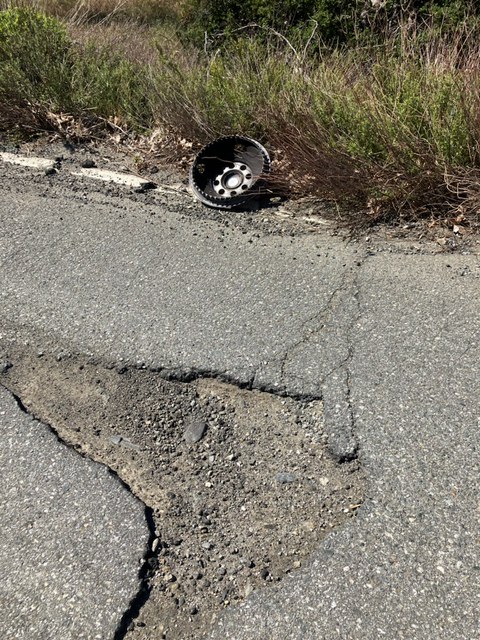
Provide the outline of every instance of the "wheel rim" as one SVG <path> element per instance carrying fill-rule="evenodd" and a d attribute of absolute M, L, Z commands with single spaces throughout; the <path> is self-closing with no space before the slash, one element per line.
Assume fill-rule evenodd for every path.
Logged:
<path fill-rule="evenodd" d="M 265 192 L 265 176 L 270 172 L 270 159 L 267 151 L 262 145 L 253 139 L 241 136 L 230 136 L 217 139 L 204 147 L 197 156 L 191 168 L 190 175 L 190 186 L 195 196 L 202 202 L 210 207 L 230 209 L 245 204 L 248 200 Z"/>

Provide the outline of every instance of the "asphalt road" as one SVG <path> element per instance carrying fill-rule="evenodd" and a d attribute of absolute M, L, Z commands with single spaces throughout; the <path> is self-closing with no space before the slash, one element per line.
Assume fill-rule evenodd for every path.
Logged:
<path fill-rule="evenodd" d="M 37 422 L 21 410 L 10 394 L 0 387 L 0 425 L 2 436 L 0 451 L 0 466 L 2 473 L 0 496 L 0 569 L 2 577 L 0 585 L 0 636 L 5 639 L 44 640 L 48 639 L 89 640 L 113 637 L 140 586 L 139 571 L 149 537 L 144 508 L 107 468 L 84 458 L 60 442 L 48 427 Z"/>
<path fill-rule="evenodd" d="M 276 590 L 254 593 L 243 606 L 225 611 L 211 638 L 298 640 L 340 638 L 349 639 L 468 640 L 480 637 L 480 505 L 478 495 L 480 460 L 478 432 L 480 418 L 478 370 L 480 325 L 478 293 L 480 270 L 476 255 L 444 255 L 376 244 L 348 243 L 327 234 L 270 235 L 225 225 L 220 219 L 201 219 L 185 198 L 122 198 L 59 178 L 51 183 L 42 177 L 32 181 L 27 177 L 8 182 L 2 194 L 0 253 L 0 344 L 5 349 L 15 341 L 34 340 L 37 347 L 90 353 L 114 363 L 130 362 L 197 375 L 212 373 L 243 383 L 292 394 L 323 397 L 332 450 L 340 459 L 357 451 L 370 479 L 368 498 L 355 522 L 331 535 L 314 556 L 311 563 Z M 2 169 L 5 179 L 13 170 Z"/>

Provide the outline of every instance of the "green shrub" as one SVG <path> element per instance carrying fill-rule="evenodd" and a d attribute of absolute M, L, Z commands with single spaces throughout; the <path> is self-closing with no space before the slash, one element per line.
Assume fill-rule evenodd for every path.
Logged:
<path fill-rule="evenodd" d="M 55 104 L 56 98 L 68 92 L 69 61 L 70 43 L 65 27 L 55 19 L 39 12 L 27 9 L 8 9 L 0 12 L 0 96 L 6 97 L 10 94 L 27 100 L 35 96 L 39 99 Z"/>
<path fill-rule="evenodd" d="M 392 30 L 406 17 L 416 19 L 420 22 L 432 22 L 453 28 L 468 17 L 480 16 L 480 6 L 471 0 L 381 0 L 377 3 L 370 0 L 287 0 L 281 3 L 274 0 L 250 0 L 240 3 L 236 0 L 187 0 L 184 12 L 187 35 L 198 44 L 203 42 L 205 31 L 211 38 L 220 33 L 227 38 L 240 33 L 243 27 L 255 23 L 262 28 L 273 29 L 300 43 L 304 42 L 311 36 L 312 24 L 316 24 L 316 34 L 322 43 L 336 44 L 349 41 L 360 36 L 384 36 L 386 30 Z"/>
<path fill-rule="evenodd" d="M 80 50 L 76 51 L 75 60 L 71 70 L 71 88 L 73 103 L 72 107 L 75 113 L 90 114 L 90 119 L 100 117 L 109 120 L 118 118 L 124 123 L 137 129 L 146 129 L 152 126 L 152 109 L 149 96 L 150 92 L 149 83 L 150 79 L 149 70 L 128 60 L 119 53 L 90 44 Z"/>
<path fill-rule="evenodd" d="M 57 20 L 36 11 L 25 9 L 10 9 L 0 12 L 0 126 L 4 129 L 9 127 L 27 125 L 32 128 L 49 125 L 48 114 L 67 114 L 78 117 L 86 123 L 117 118 L 122 122 L 136 128 L 145 128 L 151 125 L 152 114 L 148 96 L 148 71 L 129 61 L 122 55 L 92 44 L 81 47 L 71 42 L 64 25 Z"/>
<path fill-rule="evenodd" d="M 266 29 L 273 29 L 300 40 L 305 40 L 305 34 L 311 34 L 311 20 L 317 21 L 320 35 L 329 39 L 342 40 L 345 20 L 351 21 L 359 2 L 364 0 L 287 0 L 283 3 L 272 0 L 250 0 L 240 3 L 235 0 L 188 0 L 185 11 L 185 20 L 188 36 L 198 44 L 203 40 L 205 31 L 212 37 L 221 32 L 227 37 L 240 33 L 239 30 L 252 23 Z"/>

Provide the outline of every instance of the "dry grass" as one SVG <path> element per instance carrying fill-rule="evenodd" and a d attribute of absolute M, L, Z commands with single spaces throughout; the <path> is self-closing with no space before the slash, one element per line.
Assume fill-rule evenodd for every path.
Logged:
<path fill-rule="evenodd" d="M 133 21 L 138 24 L 150 24 L 176 18 L 181 10 L 181 3 L 173 0 L 2 0 L 0 8 L 7 8 L 11 6 L 29 7 L 63 19 L 72 24 L 92 24 L 99 23 L 108 24 L 114 22 L 129 22 Z"/>
<path fill-rule="evenodd" d="M 238 132 L 258 137 L 283 153 L 277 180 L 299 194 L 309 193 L 347 203 L 360 203 L 372 220 L 397 215 L 459 215 L 465 213 L 472 222 L 480 219 L 475 177 L 480 161 L 480 49 L 476 36 L 467 30 L 458 32 L 454 37 L 425 39 L 424 35 L 409 30 L 389 39 L 380 47 L 328 52 L 312 59 L 277 41 L 267 45 L 248 38 L 233 50 L 217 51 L 209 58 L 203 53 L 169 56 L 165 52 L 155 74 L 157 85 L 154 103 L 159 105 L 158 120 L 178 131 L 182 137 L 202 142 L 214 136 Z"/>
<path fill-rule="evenodd" d="M 82 47 L 93 46 L 98 47 L 101 42 L 101 49 L 106 49 L 121 55 L 130 61 L 148 70 L 157 62 L 157 52 L 153 42 L 158 35 L 158 31 L 147 25 L 138 24 L 132 21 L 127 22 L 104 24 L 68 24 L 68 31 L 74 42 Z"/>
<path fill-rule="evenodd" d="M 417 32 L 411 24 L 402 25 L 396 33 L 387 35 L 380 45 L 331 51 L 312 41 L 316 54 L 297 49 L 283 37 L 256 38 L 254 34 L 210 53 L 183 45 L 174 25 L 167 20 L 154 24 L 145 18 L 152 3 L 130 0 L 121 3 L 102 0 L 73 3 L 67 0 L 43 0 L 48 11 L 64 16 L 72 42 L 67 66 L 55 60 L 66 84 L 54 91 L 45 72 L 44 86 L 20 79 L 15 86 L 0 78 L 0 124 L 14 121 L 28 123 L 28 128 L 55 126 L 54 113 L 89 127 L 110 123 L 125 130 L 162 131 L 157 140 L 170 140 L 169 157 L 177 139 L 197 146 L 218 135 L 240 133 L 258 138 L 276 151 L 276 189 L 300 195 L 309 194 L 363 208 L 369 221 L 394 216 L 438 215 L 477 224 L 480 220 L 480 48 L 478 34 L 465 26 L 446 36 L 430 31 Z M 179 155 L 184 155 L 184 144 L 179 144 Z M 170 4 L 154 3 L 167 9 Z M 135 11 L 145 12 L 136 19 Z M 34 58 L 33 66 L 42 63 Z"/>

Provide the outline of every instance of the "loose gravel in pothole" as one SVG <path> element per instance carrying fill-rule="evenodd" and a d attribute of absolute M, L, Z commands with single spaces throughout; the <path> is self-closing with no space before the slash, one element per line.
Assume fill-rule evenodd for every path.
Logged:
<path fill-rule="evenodd" d="M 244 389 L 209 378 L 200 378 L 188 383 L 164 379 L 159 372 L 96 363 L 66 352 L 46 354 L 33 348 L 15 348 L 2 355 L 0 382 L 16 394 L 29 412 L 53 427 L 62 439 L 86 455 L 111 467 L 152 511 L 155 533 L 146 584 L 150 596 L 124 636 L 131 640 L 185 640 L 201 638 L 221 610 L 246 598 L 253 590 L 274 585 L 302 566 L 327 532 L 354 515 L 362 500 L 365 481 L 357 460 L 339 465 L 331 458 L 322 428 L 322 401 L 302 401 Z"/>

